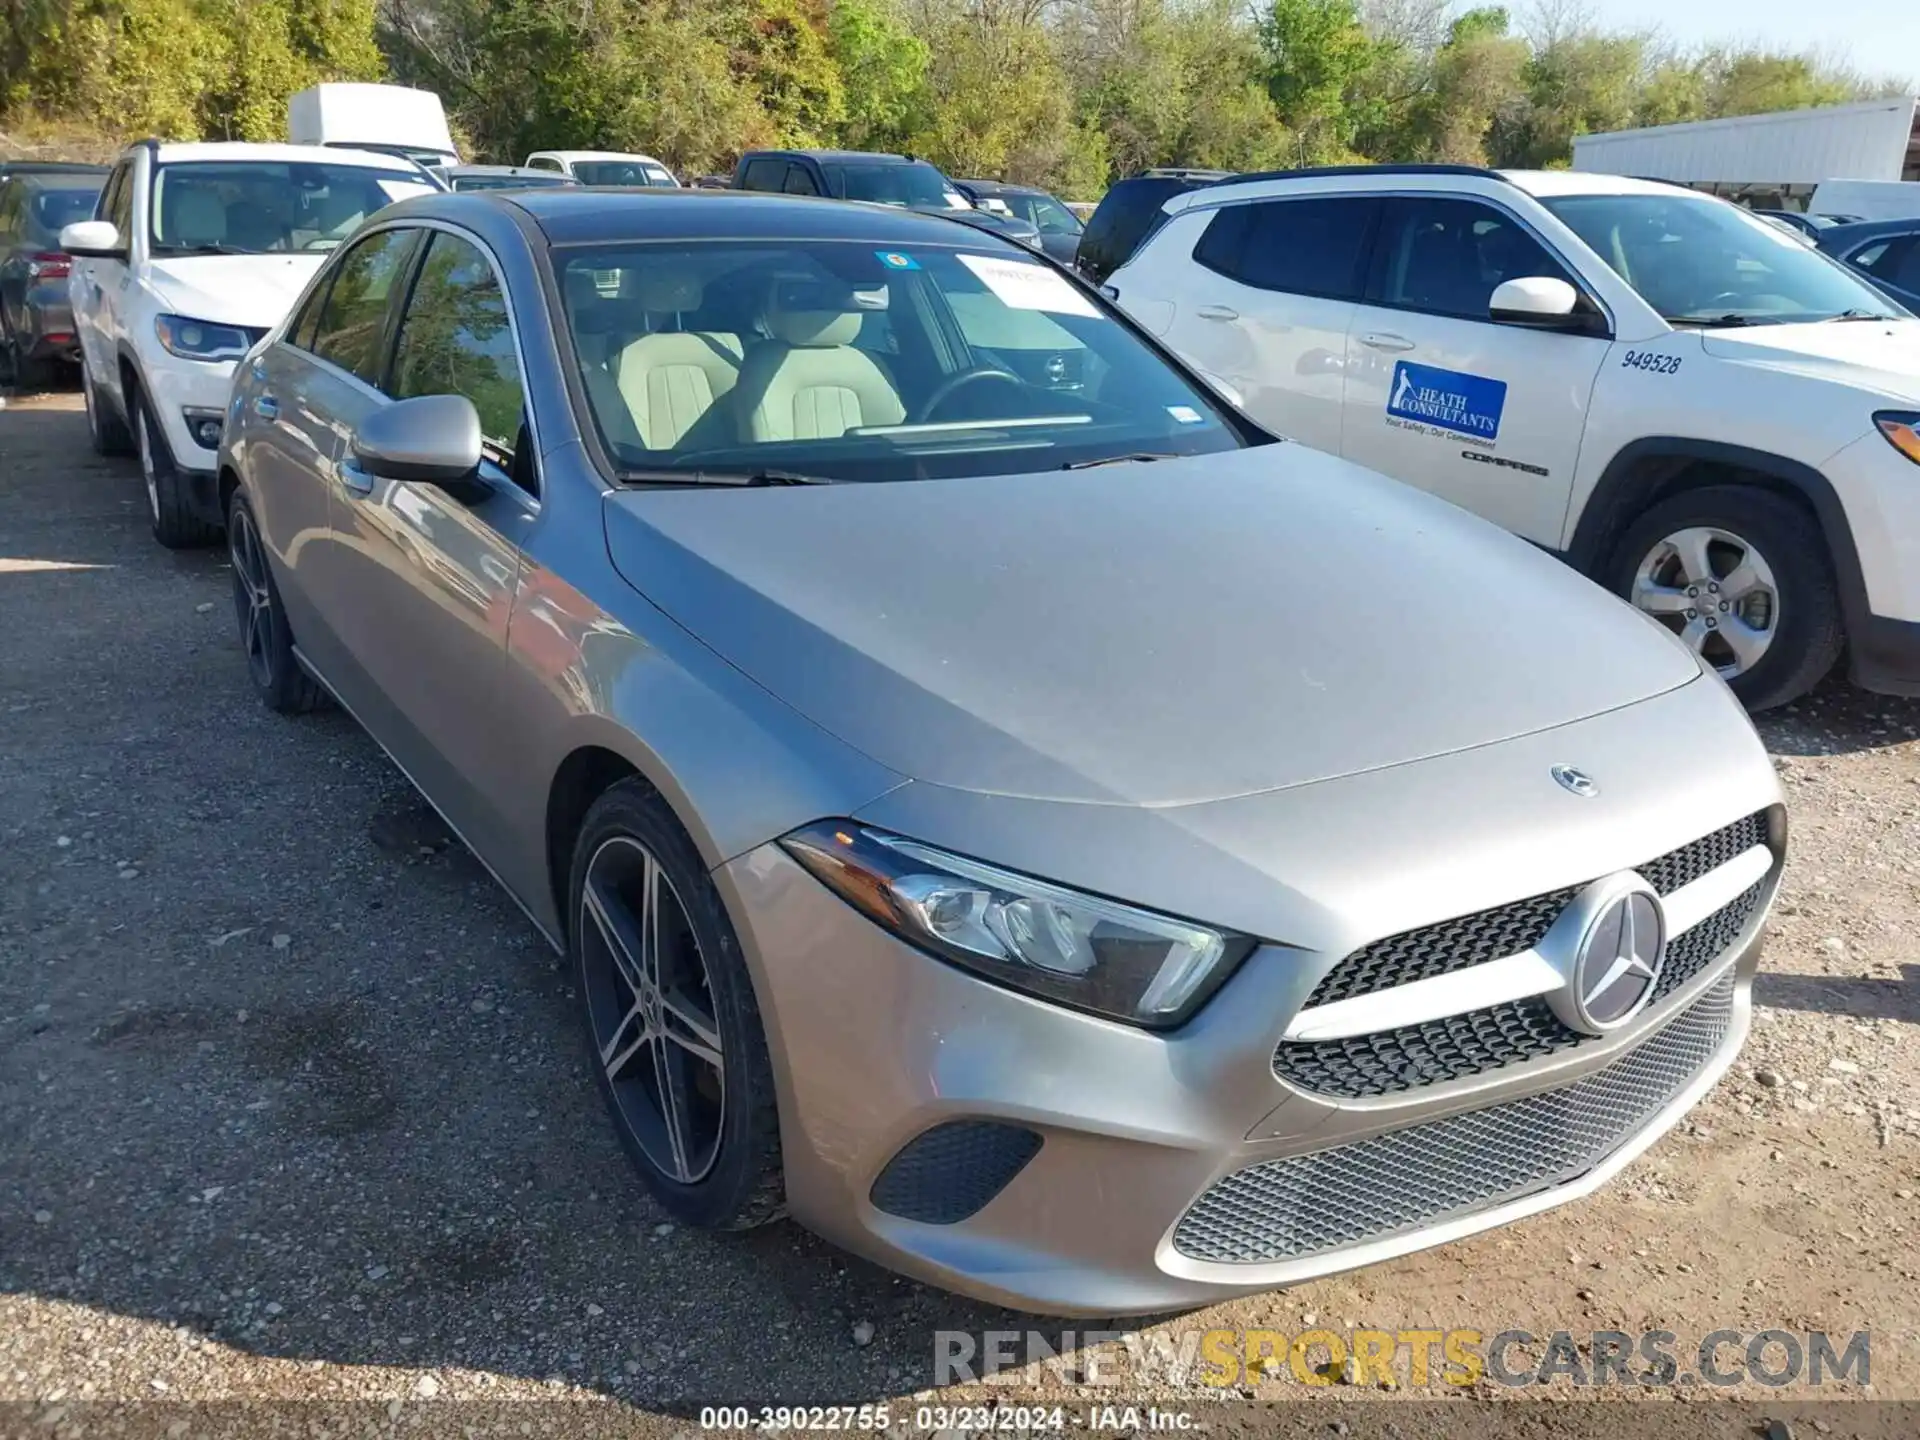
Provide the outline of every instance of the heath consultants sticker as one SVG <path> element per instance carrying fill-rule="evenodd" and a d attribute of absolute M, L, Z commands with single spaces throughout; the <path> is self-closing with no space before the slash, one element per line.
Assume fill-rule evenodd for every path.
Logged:
<path fill-rule="evenodd" d="M 1507 389 L 1505 382 L 1473 374 L 1401 361 L 1396 364 L 1387 406 L 1388 415 L 1489 441 L 1497 438 Z"/>

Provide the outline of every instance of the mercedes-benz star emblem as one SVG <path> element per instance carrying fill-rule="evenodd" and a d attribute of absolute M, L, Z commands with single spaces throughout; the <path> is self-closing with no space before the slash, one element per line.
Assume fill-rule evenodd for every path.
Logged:
<path fill-rule="evenodd" d="M 1612 886 L 1593 909 L 1570 966 L 1563 1009 L 1578 1028 L 1595 1035 L 1611 1032 L 1632 1020 L 1650 1000 L 1664 959 L 1666 936 L 1665 918 L 1658 897 L 1644 881 L 1636 877 Z"/>
<path fill-rule="evenodd" d="M 1590 798 L 1597 793 L 1597 785 L 1586 773 L 1572 766 L 1564 764 L 1556 764 L 1549 768 L 1552 778 L 1565 789 L 1579 797 Z"/>

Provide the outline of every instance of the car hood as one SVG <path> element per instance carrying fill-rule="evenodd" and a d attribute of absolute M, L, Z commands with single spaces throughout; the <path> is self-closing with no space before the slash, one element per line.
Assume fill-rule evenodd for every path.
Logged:
<path fill-rule="evenodd" d="M 1760 326 L 1702 331 L 1704 353 L 1723 359 L 1766 366 L 1857 385 L 1907 401 L 1920 401 L 1920 319 L 1898 319 L 1884 322 L 1856 321 Z"/>
<path fill-rule="evenodd" d="M 1700 678 L 1695 660 L 1648 621 L 1550 557 L 1449 505 L 1333 458 L 1289 444 L 1209 456 L 1056 473 L 774 489 L 616 491 L 606 508 L 609 553 L 628 582 L 722 657 L 820 727 L 899 774 L 943 786 L 1002 795 L 1078 802 L 1177 805 L 1269 791 L 1500 741 L 1620 707 Z"/>
<path fill-rule="evenodd" d="M 150 266 L 150 284 L 165 310 L 186 317 L 262 330 L 277 324 L 327 257 L 324 251 L 251 255 L 189 256 L 154 259 Z"/>
<path fill-rule="evenodd" d="M 934 205 L 910 207 L 919 212 L 941 216 L 1010 238 L 1032 242 L 1038 239 L 1038 230 L 1031 222 L 1002 216 L 979 209 L 963 209 Z"/>

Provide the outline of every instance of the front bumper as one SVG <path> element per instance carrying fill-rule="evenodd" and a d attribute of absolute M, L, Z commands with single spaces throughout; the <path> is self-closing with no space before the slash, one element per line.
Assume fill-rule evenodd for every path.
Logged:
<path fill-rule="evenodd" d="M 193 422 L 198 418 L 224 416 L 238 362 L 196 362 L 165 356 L 156 364 L 150 360 L 143 367 L 143 378 L 191 508 L 199 519 L 218 526 L 225 523 L 218 500 L 217 471 L 218 442 L 210 446 L 201 443 Z"/>
<path fill-rule="evenodd" d="M 1841 503 L 1857 556 L 1859 581 L 1848 616 L 1849 671 L 1854 683 L 1881 693 L 1920 695 L 1920 470 L 1875 432 L 1869 432 L 1828 460 L 1822 468 Z M 1843 592 L 1849 576 L 1842 574 Z"/>
<path fill-rule="evenodd" d="M 1344 938 L 1325 950 L 1263 946 L 1186 1027 L 1159 1035 L 1061 1009 L 977 979 L 898 942 L 834 897 L 774 844 L 746 853 L 716 872 L 754 977 L 778 1084 L 789 1211 L 840 1246 L 918 1278 L 989 1301 L 1046 1313 L 1112 1316 L 1182 1309 L 1377 1262 L 1515 1220 L 1592 1192 L 1671 1127 L 1730 1066 L 1746 1035 L 1764 924 L 1781 869 L 1777 854 L 1750 912 L 1714 959 L 1623 1031 L 1538 1058 L 1395 1094 L 1348 1098 L 1298 1089 L 1276 1076 L 1275 1045 L 1308 993 L 1349 948 Z M 1333 1168 L 1396 1145 L 1423 1158 L 1473 1124 L 1519 1114 L 1545 1139 L 1559 1134 L 1559 1106 L 1618 1085 L 1662 1045 L 1688 1044 L 1686 1063 L 1594 1145 L 1546 1154 L 1547 1170 L 1383 1225 L 1323 1225 L 1329 1240 L 1246 1261 L 1195 1237 L 1193 1216 L 1236 1214 L 1251 1227 L 1299 1226 L 1302 1205 L 1359 1209 L 1359 1192 L 1308 1188 L 1279 1201 L 1260 1168 L 1301 1156 L 1332 1157 Z M 1456 774 L 1439 777 L 1457 804 L 1431 812 L 1425 849 L 1443 869 L 1484 870 L 1492 850 L 1457 800 Z M 1562 757 L 1581 731 L 1630 729 L 1620 713 L 1508 745 L 1524 770 L 1547 753 Z M 1739 783 L 1720 781 L 1748 814 L 1778 801 L 1763 755 Z M 1355 828 L 1348 863 L 1392 877 L 1393 843 L 1367 844 Z M 897 1156 L 920 1166 L 917 1184 L 935 1200 L 899 1199 Z M 978 1191 L 980 1208 L 934 1219 L 940 1195 Z M 1593 863 L 1576 853 L 1553 884 L 1584 882 Z M 1485 767 L 1486 752 L 1403 769 Z M 1688 827 L 1691 840 L 1734 818 L 1721 808 Z M 1306 789 L 1351 789 L 1358 805 L 1373 782 L 1361 777 Z M 994 1130 L 1037 1137 L 1038 1147 L 994 1146 Z M 1652 702 L 1697 714 L 1700 693 Z M 936 1151 L 915 1143 L 931 1131 L 944 1142 Z M 1555 796 L 1543 812 L 1584 804 Z M 1323 852 L 1343 841 L 1317 829 Z"/>

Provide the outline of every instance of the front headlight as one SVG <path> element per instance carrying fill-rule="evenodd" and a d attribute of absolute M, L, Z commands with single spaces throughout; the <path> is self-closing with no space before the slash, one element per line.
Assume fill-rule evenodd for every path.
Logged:
<path fill-rule="evenodd" d="M 782 846 L 828 887 L 872 920 L 919 948 L 991 979 L 1071 1007 L 1156 1029 L 1185 1022 L 1256 946 L 1253 940 L 1050 884 L 851 822 L 828 822 L 806 827 L 782 839 Z"/>
<path fill-rule="evenodd" d="M 205 362 L 217 362 L 242 359 L 253 344 L 249 333 L 238 327 L 212 323 L 164 313 L 155 319 L 155 331 L 160 343 L 170 353 L 180 358 Z"/>
<path fill-rule="evenodd" d="M 1920 465 L 1920 414 L 1900 412 L 1878 412 L 1873 417 L 1876 426 L 1887 440 L 1910 461 Z"/>

